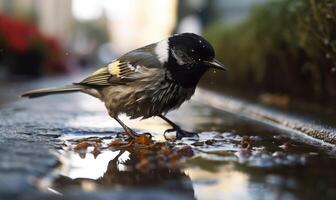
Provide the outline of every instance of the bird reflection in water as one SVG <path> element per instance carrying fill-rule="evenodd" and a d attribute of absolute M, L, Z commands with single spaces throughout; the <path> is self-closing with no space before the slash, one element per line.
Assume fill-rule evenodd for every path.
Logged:
<path fill-rule="evenodd" d="M 147 189 L 146 191 L 153 189 L 154 192 L 158 190 L 163 190 L 170 193 L 179 194 L 187 197 L 191 199 L 195 199 L 194 191 L 191 179 L 183 170 L 182 168 L 175 164 L 173 165 L 160 165 L 158 160 L 144 161 L 143 154 L 137 152 L 124 150 L 120 150 L 117 156 L 112 159 L 108 162 L 106 171 L 97 179 L 81 177 L 73 178 L 61 174 L 54 182 L 50 190 L 59 192 L 61 194 L 70 189 L 80 188 L 85 191 L 94 191 L 98 189 L 112 189 L 110 190 L 119 189 L 117 190 L 124 189 L 126 190 L 131 189 Z M 102 154 L 104 154 L 103 150 Z"/>

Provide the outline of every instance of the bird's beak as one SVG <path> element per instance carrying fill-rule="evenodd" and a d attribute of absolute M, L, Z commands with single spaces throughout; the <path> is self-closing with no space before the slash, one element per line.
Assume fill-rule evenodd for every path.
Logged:
<path fill-rule="evenodd" d="M 205 64 L 210 67 L 221 70 L 227 71 L 228 69 L 220 62 L 216 59 L 211 60 L 213 61 L 204 61 Z"/>

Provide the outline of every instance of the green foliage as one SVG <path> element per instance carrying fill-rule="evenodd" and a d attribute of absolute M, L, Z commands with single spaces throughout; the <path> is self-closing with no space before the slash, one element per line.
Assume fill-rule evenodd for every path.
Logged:
<path fill-rule="evenodd" d="M 309 0 L 308 3 L 301 3 L 298 9 L 301 13 L 305 13 L 305 15 L 297 15 L 297 28 L 300 35 L 300 44 L 305 51 L 309 59 L 305 64 L 305 70 L 309 71 L 312 76 L 314 82 L 316 82 L 315 89 L 322 95 L 331 95 L 336 96 L 336 23 L 336 0 L 326 0 L 322 1 L 318 0 Z"/>
<path fill-rule="evenodd" d="M 302 96 L 329 97 L 336 98 L 336 72 L 334 72 L 336 68 L 336 0 L 295 0 L 273 0 L 261 6 L 253 8 L 249 18 L 240 24 L 230 26 L 214 24 L 205 31 L 205 35 L 215 46 L 217 57 L 229 66 L 230 70 L 227 81 L 236 87 L 245 88 L 254 87 L 264 91 L 290 94 Z"/>

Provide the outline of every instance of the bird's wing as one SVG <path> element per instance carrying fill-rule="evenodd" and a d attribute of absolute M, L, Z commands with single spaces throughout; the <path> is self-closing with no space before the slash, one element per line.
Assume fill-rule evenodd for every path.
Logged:
<path fill-rule="evenodd" d="M 149 68 L 159 68 L 163 67 L 159 60 L 158 59 L 157 55 L 155 53 L 155 49 L 156 45 L 155 43 L 143 47 L 141 48 L 136 49 L 125 54 L 118 59 L 119 60 L 122 62 L 128 62 L 132 65 L 137 66 L 135 65 L 140 65 L 145 66 Z"/>
<path fill-rule="evenodd" d="M 86 78 L 78 84 L 84 85 L 101 86 L 118 85 L 122 84 L 126 84 L 135 80 L 137 80 L 147 75 L 145 72 L 147 68 L 161 68 L 162 65 L 155 54 L 154 49 L 155 45 L 153 44 L 132 51 L 111 62 L 111 63 L 99 69 Z"/>

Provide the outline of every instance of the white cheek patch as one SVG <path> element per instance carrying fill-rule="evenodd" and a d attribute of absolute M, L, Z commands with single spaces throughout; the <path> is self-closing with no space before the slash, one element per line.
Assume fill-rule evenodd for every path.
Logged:
<path fill-rule="evenodd" d="M 158 42 L 156 46 L 154 52 L 155 50 L 155 53 L 158 57 L 159 60 L 162 64 L 168 61 L 169 51 L 169 49 L 168 40 L 163 40 L 159 42 Z"/>

